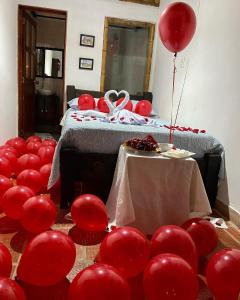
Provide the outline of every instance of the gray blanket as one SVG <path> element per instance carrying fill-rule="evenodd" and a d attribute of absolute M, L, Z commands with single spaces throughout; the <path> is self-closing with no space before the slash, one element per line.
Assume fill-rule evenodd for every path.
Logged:
<path fill-rule="evenodd" d="M 74 110 L 69 109 L 64 116 L 64 122 L 61 136 L 56 148 L 53 161 L 53 166 L 49 181 L 48 188 L 52 187 L 59 177 L 59 169 L 60 163 L 59 159 L 60 149 L 65 146 L 78 148 L 81 152 L 104 153 L 118 153 L 119 147 L 122 143 L 128 139 L 136 137 L 144 137 L 148 134 L 151 134 L 158 142 L 167 143 L 169 138 L 169 130 L 163 126 L 164 127 L 158 127 L 134 125 L 117 124 L 103 122 L 97 118 L 94 120 L 90 118 L 86 118 L 82 122 L 73 117 Z M 223 154 L 223 147 L 217 139 L 206 133 L 199 133 L 175 131 L 174 134 L 174 145 L 178 148 L 187 150 L 196 153 L 195 157 L 203 157 L 205 153 L 214 153 Z M 158 124 L 167 124 L 167 122 L 157 118 Z"/>

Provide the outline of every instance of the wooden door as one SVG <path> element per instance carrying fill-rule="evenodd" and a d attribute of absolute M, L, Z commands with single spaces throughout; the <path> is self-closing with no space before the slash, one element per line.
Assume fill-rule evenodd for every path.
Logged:
<path fill-rule="evenodd" d="M 36 65 L 36 22 L 31 16 L 29 12 L 23 9 L 20 9 L 19 14 L 19 135 L 25 137 L 26 137 L 34 133 L 35 126 L 35 122 L 34 118 L 35 114 L 35 87 Z"/>

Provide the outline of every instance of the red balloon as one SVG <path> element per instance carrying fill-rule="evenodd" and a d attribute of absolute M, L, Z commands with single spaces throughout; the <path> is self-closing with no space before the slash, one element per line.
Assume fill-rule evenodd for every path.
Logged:
<path fill-rule="evenodd" d="M 17 184 L 20 185 L 29 187 L 34 193 L 39 193 L 37 192 L 41 191 L 43 185 L 42 182 L 42 177 L 39 171 L 38 171 L 31 169 L 27 169 L 23 171 L 17 176 Z"/>
<path fill-rule="evenodd" d="M 0 156 L 0 174 L 7 177 L 11 177 L 12 171 L 12 169 L 10 161 L 4 156 Z"/>
<path fill-rule="evenodd" d="M 0 299 L 3 300 L 26 300 L 26 297 L 22 289 L 15 281 L 8 278 L 2 277 L 0 277 Z"/>
<path fill-rule="evenodd" d="M 46 286 L 55 284 L 59 282 L 65 278 L 72 268 L 74 264 L 76 256 L 76 249 L 74 244 L 72 240 L 65 234 L 59 231 L 47 231 L 39 234 L 30 241 L 22 255 L 17 271 L 17 276 L 23 281 L 30 284 L 38 286 Z"/>
<path fill-rule="evenodd" d="M 20 281 L 19 284 L 25 292 L 27 299 L 32 300 L 65 300 L 67 299 L 68 291 L 70 284 L 69 280 L 66 277 L 65 279 L 54 285 L 44 287 L 42 286 L 36 286 L 28 284 L 24 282 Z"/>
<path fill-rule="evenodd" d="M 8 217 L 15 219 L 20 219 L 22 215 L 22 209 L 23 205 L 29 198 L 34 196 L 34 192 L 29 188 L 25 186 L 14 186 L 7 190 L 4 194 L 2 198 L 2 202 L 1 205 L 4 212 Z"/>
<path fill-rule="evenodd" d="M 45 189 L 46 188 L 47 190 L 47 187 L 49 179 L 51 172 L 52 167 L 52 163 L 47 164 L 43 165 L 40 169 L 40 173 L 42 176 L 42 183 Z"/>
<path fill-rule="evenodd" d="M 52 146 L 41 146 L 38 151 L 38 155 L 40 158 L 42 165 L 45 164 L 51 163 L 53 159 L 55 148 Z"/>
<path fill-rule="evenodd" d="M 37 141 L 31 141 L 27 143 L 26 148 L 26 152 L 29 153 L 35 154 L 37 155 L 39 149 L 42 145 L 42 143 Z"/>
<path fill-rule="evenodd" d="M 107 235 L 103 241 L 100 247 L 100 253 L 101 261 L 108 264 L 113 266 L 119 270 L 127 278 L 135 276 L 142 272 L 147 264 L 149 257 L 150 251 L 149 242 L 145 236 L 141 232 L 134 228 L 128 227 L 122 227 L 114 230 Z"/>
<path fill-rule="evenodd" d="M 41 144 L 42 140 L 41 137 L 37 136 L 33 135 L 35 136 L 31 136 L 27 138 L 26 143 L 33 142 L 40 142 Z"/>
<path fill-rule="evenodd" d="M 11 139 L 6 142 L 6 144 L 13 147 L 17 150 L 18 154 L 18 156 L 19 156 L 23 155 L 26 151 L 26 143 L 24 139 L 19 137 L 14 137 L 16 138 Z"/>
<path fill-rule="evenodd" d="M 8 150 L 0 149 L 0 154 L 1 158 L 2 156 L 8 159 L 12 170 L 14 173 L 16 169 L 17 160 L 17 157 L 13 152 Z"/>
<path fill-rule="evenodd" d="M 106 102 L 105 101 L 104 97 L 102 97 L 98 100 L 97 104 L 97 108 L 98 106 L 99 111 L 106 113 L 109 113 L 110 111 L 108 106 Z"/>
<path fill-rule="evenodd" d="M 144 272 L 144 286 L 145 294 L 148 300 L 191 300 L 196 300 L 198 293 L 198 282 L 197 275 L 186 261 L 180 257 L 176 255 L 168 253 L 164 253 L 157 256 L 152 259 L 147 266 Z"/>
<path fill-rule="evenodd" d="M 213 293 L 216 299 L 220 299 L 237 300 L 240 292 L 240 250 L 234 249 L 223 249 L 215 254 L 210 260 L 207 266 L 206 275 L 208 286 Z"/>
<path fill-rule="evenodd" d="M 182 226 L 190 235 L 192 238 L 196 246 L 197 250 L 199 256 L 205 256 L 211 253 L 216 247 L 218 243 L 218 236 L 215 227 L 208 221 L 201 218 L 192 218 L 184 223 Z"/>
<path fill-rule="evenodd" d="M 181 2 L 177 2 L 169 5 L 163 12 L 160 17 L 158 28 L 161 41 L 168 50 L 174 53 L 182 51 L 191 41 L 196 29 L 196 17 L 193 9 L 188 4 Z"/>
<path fill-rule="evenodd" d="M 124 107 L 124 109 L 131 111 L 132 111 L 133 107 L 132 101 L 130 99 Z M 118 99 L 116 103 L 116 106 L 120 105 L 124 100 L 126 98 L 123 97 L 119 99 Z"/>
<path fill-rule="evenodd" d="M 128 283 L 130 288 L 131 296 L 131 300 L 145 300 L 144 290 L 143 285 L 143 273 L 140 273 L 140 274 L 134 277 L 130 278 L 128 278 Z"/>
<path fill-rule="evenodd" d="M 162 253 L 172 253 L 178 255 L 187 261 L 192 267 L 196 271 L 197 269 L 198 259 L 196 247 L 191 237 L 185 230 L 180 227 L 173 225 L 167 225 L 165 226 L 161 226 L 154 234 L 151 240 L 151 257 L 155 256 Z"/>
<path fill-rule="evenodd" d="M 42 145 L 47 146 L 51 146 L 55 148 L 57 144 L 56 140 L 52 139 L 48 138 L 50 139 L 45 139 L 42 143 Z"/>
<path fill-rule="evenodd" d="M 17 161 L 16 172 L 17 175 L 21 172 L 25 170 L 26 169 L 33 169 L 39 171 L 40 168 L 42 164 L 40 159 L 37 155 L 33 154 L 25 154 L 20 157 L 19 157 Z"/>
<path fill-rule="evenodd" d="M 4 146 L 0 146 L 0 150 L 4 150 L 12 152 L 14 154 L 15 154 L 16 157 L 18 157 L 18 153 L 16 149 L 14 147 L 7 145 L 2 145 Z"/>
<path fill-rule="evenodd" d="M 101 231 L 105 230 L 108 224 L 108 219 L 105 205 L 104 204 L 101 200 L 101 199 L 94 195 L 89 194 L 85 194 L 76 198 L 71 207 L 71 213 L 74 223 L 76 223 L 79 228 L 90 231 Z"/>
<path fill-rule="evenodd" d="M 37 233 L 39 233 L 48 230 L 55 222 L 57 211 L 56 206 L 47 195 L 38 195 L 40 196 L 35 196 L 30 198 L 24 203 L 23 207 L 22 216 L 20 221 L 24 228 L 30 232 Z"/>
<path fill-rule="evenodd" d="M 5 192 L 12 187 L 13 187 L 13 183 L 12 180 L 2 175 L 0 175 L 0 206 L 1 208 L 1 204 L 2 198 Z"/>
<path fill-rule="evenodd" d="M 149 116 L 152 110 L 152 105 L 150 101 L 146 100 L 142 100 L 140 101 L 136 104 L 135 111 L 138 114 L 144 116 Z"/>
<path fill-rule="evenodd" d="M 103 264 L 99 263 L 88 267 L 81 271 L 74 279 L 70 286 L 69 291 L 68 300 L 79 300 L 77 299 L 86 300 L 130 300 L 130 293 L 128 283 L 116 269 L 108 265 Z"/>
<path fill-rule="evenodd" d="M 11 272 L 12 268 L 12 258 L 10 253 L 8 249 L 4 244 L 0 242 L 0 276 L 9 277 L 10 277 Z"/>
<path fill-rule="evenodd" d="M 80 110 L 90 110 L 95 109 L 96 106 L 95 101 L 95 100 L 92 95 L 88 94 L 83 94 L 79 96 L 78 101 L 78 106 Z"/>

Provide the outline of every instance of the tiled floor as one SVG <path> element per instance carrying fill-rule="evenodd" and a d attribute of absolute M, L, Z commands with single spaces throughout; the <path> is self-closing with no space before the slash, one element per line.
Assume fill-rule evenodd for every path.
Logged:
<path fill-rule="evenodd" d="M 52 228 L 55 229 L 60 230 L 70 235 L 76 244 L 77 252 L 77 258 L 74 266 L 71 272 L 68 276 L 68 279 L 59 284 L 54 287 L 48 288 L 42 288 L 41 291 L 39 289 L 24 285 L 24 289 L 28 295 L 28 299 L 33 300 L 62 300 L 66 299 L 66 293 L 69 283 L 80 270 L 93 263 L 95 257 L 98 251 L 99 246 L 98 242 L 102 239 L 103 235 L 93 236 L 85 236 L 73 225 L 69 219 L 65 218 L 67 211 L 60 210 L 58 215 L 57 222 Z M 13 265 L 12 278 L 14 278 L 16 273 L 16 269 L 22 252 L 28 241 L 31 236 L 25 231 L 21 227 L 18 222 L 13 221 L 9 219 L 4 215 L 0 215 L 0 241 L 4 243 L 10 250 L 13 258 Z M 231 247 L 240 249 L 240 230 L 230 222 L 227 222 L 229 229 L 218 229 L 219 243 L 217 250 L 224 247 Z M 212 299 L 203 281 L 201 281 L 201 291 L 198 300 L 208 300 Z M 86 245 L 88 241 L 95 245 Z"/>

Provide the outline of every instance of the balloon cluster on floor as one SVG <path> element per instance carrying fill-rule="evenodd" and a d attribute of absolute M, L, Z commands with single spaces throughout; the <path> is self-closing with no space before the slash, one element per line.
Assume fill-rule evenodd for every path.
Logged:
<path fill-rule="evenodd" d="M 150 242 L 144 234 L 135 228 L 129 227 L 114 227 L 105 237 L 101 243 L 99 252 L 95 260 L 95 264 L 84 269 L 77 274 L 70 286 L 67 300 L 89 300 L 127 299 L 136 300 L 167 300 L 171 299 L 182 300 L 196 300 L 199 292 L 199 261 L 216 250 L 218 242 L 218 236 L 215 228 L 208 220 L 200 218 L 194 218 L 185 222 L 181 227 L 173 225 L 162 226 L 152 235 Z M 217 300 L 224 299 L 237 300 L 240 289 L 239 279 L 240 273 L 240 250 L 232 249 L 226 249 L 215 253 L 208 262 L 205 273 L 207 284 Z M 81 195 L 72 203 L 71 212 L 74 223 L 82 230 L 91 231 L 102 231 L 108 224 L 106 208 L 98 197 L 91 195 Z"/>
<path fill-rule="evenodd" d="M 209 221 L 200 218 L 190 219 L 181 226 L 170 225 L 162 226 L 154 233 L 150 240 L 141 232 L 137 229 L 132 227 L 112 227 L 106 233 L 101 243 L 96 259 L 96 263 L 85 268 L 76 275 L 71 284 L 67 281 L 66 277 L 73 268 L 76 258 L 76 247 L 70 236 L 58 230 L 50 230 L 56 219 L 56 206 L 46 194 L 38 194 L 47 191 L 46 187 L 51 168 L 51 162 L 55 146 L 53 141 L 46 140 L 42 141 L 37 137 L 32 137 L 25 141 L 20 138 L 12 139 L 0 148 L 1 167 L 0 172 L 0 204 L 3 211 L 8 217 L 19 221 L 24 229 L 32 234 L 31 238 L 23 252 L 17 268 L 17 275 L 16 280 L 9 279 L 12 267 L 12 261 L 10 251 L 0 242 L 0 299 L 7 300 L 27 300 L 42 295 L 58 291 L 62 282 L 64 286 L 64 293 L 58 293 L 58 300 L 108 300 L 112 299 L 119 300 L 196 300 L 199 292 L 199 260 L 216 250 L 218 238 L 215 228 Z M 205 270 L 206 283 L 217 300 L 237 300 L 240 290 L 240 250 L 234 249 L 223 249 L 212 255 L 207 264 Z M 106 231 L 108 224 L 108 218 L 106 208 L 101 199 L 94 195 L 85 194 L 76 198 L 71 207 L 71 213 L 73 221 L 80 230 L 92 233 Z M 29 287 L 32 292 L 31 296 L 28 295 Z M 29 148 L 36 153 L 29 152 Z M 16 185 L 14 180 L 16 176 Z"/>

